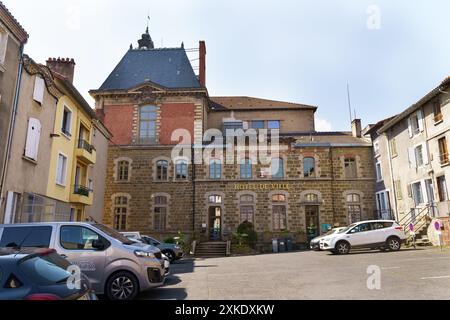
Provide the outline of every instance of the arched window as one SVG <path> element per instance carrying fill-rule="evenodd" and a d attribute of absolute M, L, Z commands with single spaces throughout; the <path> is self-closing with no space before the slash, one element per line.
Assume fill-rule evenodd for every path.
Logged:
<path fill-rule="evenodd" d="M 349 222 L 350 224 L 355 223 L 361 221 L 362 217 L 361 200 L 361 196 L 358 194 L 353 193 L 347 195 L 346 198 L 347 205 L 348 211 Z"/>
<path fill-rule="evenodd" d="M 249 222 L 253 224 L 254 222 L 254 218 L 255 200 L 253 195 L 242 195 L 240 198 L 240 212 L 241 222 Z"/>
<path fill-rule="evenodd" d="M 139 137 L 141 143 L 156 143 L 156 133 L 157 111 L 157 107 L 153 106 L 144 106 L 140 108 L 140 118 Z"/>
<path fill-rule="evenodd" d="M 272 196 L 272 202 L 279 203 L 286 202 L 286 196 L 282 194 L 277 194 Z"/>
<path fill-rule="evenodd" d="M 117 165 L 117 181 L 128 181 L 129 179 L 129 167 L 130 165 L 128 161 L 119 161 Z"/>
<path fill-rule="evenodd" d="M 241 179 L 251 179 L 252 177 L 252 161 L 249 159 L 243 159 L 241 163 L 240 169 L 240 173 Z"/>
<path fill-rule="evenodd" d="M 128 198 L 124 196 L 119 196 L 114 198 L 114 228 L 117 230 L 122 231 L 126 230 L 127 222 L 128 207 L 129 203 Z"/>
<path fill-rule="evenodd" d="M 168 198 L 165 196 L 158 196 L 154 197 L 154 230 L 157 231 L 162 231 L 166 230 L 167 221 L 168 203 Z"/>
<path fill-rule="evenodd" d="M 168 180 L 168 171 L 169 165 L 168 161 L 164 160 L 160 160 L 156 162 L 156 179 L 159 181 L 163 181 Z"/>
<path fill-rule="evenodd" d="M 208 200 L 209 204 L 222 204 L 222 196 L 218 195 L 211 195 L 213 196 L 209 196 Z"/>
<path fill-rule="evenodd" d="M 180 180 L 184 180 L 188 179 L 188 165 L 187 161 L 183 160 L 180 160 L 176 162 L 175 170 L 176 172 L 176 179 Z"/>
<path fill-rule="evenodd" d="M 222 168 L 221 161 L 217 159 L 214 159 L 210 161 L 210 179 L 221 179 L 221 170 Z"/>
<path fill-rule="evenodd" d="M 316 170 L 315 165 L 316 167 L 315 159 L 312 157 L 305 157 L 303 161 L 304 173 L 304 177 L 307 178 L 311 178 L 315 177 L 316 173 L 315 172 Z"/>
<path fill-rule="evenodd" d="M 279 158 L 272 159 L 271 173 L 272 177 L 272 178 L 276 178 L 280 179 L 284 177 L 284 170 L 283 165 L 284 167 L 283 159 Z"/>
<path fill-rule="evenodd" d="M 319 196 L 316 194 L 310 193 L 305 196 L 305 202 L 310 203 L 318 203 L 319 201 Z"/>

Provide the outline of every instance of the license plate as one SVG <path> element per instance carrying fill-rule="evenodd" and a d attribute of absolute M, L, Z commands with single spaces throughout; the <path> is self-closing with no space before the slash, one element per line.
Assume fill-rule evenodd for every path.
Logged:
<path fill-rule="evenodd" d="M 80 300 L 91 300 L 90 294 L 88 293 L 86 293 L 86 294 L 79 298 L 77 299 Z"/>

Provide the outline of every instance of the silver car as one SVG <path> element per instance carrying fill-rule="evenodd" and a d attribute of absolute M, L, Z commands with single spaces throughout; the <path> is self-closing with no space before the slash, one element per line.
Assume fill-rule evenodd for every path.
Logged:
<path fill-rule="evenodd" d="M 94 292 L 99 295 L 104 294 L 111 300 L 133 300 L 139 292 L 163 285 L 165 279 L 164 262 L 161 251 L 153 246 L 134 243 L 116 231 L 101 224 L 79 223 L 59 223 L 43 223 L 0 225 L 0 247 L 19 248 L 48 248 L 55 249 L 60 255 L 79 267 L 84 274 L 88 277 Z"/>

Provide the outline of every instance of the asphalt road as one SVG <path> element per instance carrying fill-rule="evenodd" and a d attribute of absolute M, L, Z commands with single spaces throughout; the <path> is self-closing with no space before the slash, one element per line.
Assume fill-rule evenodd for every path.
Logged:
<path fill-rule="evenodd" d="M 160 299 L 169 300 L 284 300 L 299 299 L 303 300 L 314 299 L 389 299 L 450 299 L 450 250 L 431 249 L 405 250 L 396 253 L 372 251 L 355 252 L 346 256 L 337 256 L 324 252 L 302 252 L 253 256 L 209 259 L 187 259 L 172 265 L 172 275 L 168 278 L 164 287 L 141 294 L 139 299 L 154 300 Z M 368 278 L 370 277 L 369 285 L 374 289 L 368 289 Z"/>

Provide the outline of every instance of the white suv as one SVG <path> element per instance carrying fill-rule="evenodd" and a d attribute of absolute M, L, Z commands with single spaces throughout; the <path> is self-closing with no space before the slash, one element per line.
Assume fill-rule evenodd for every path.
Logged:
<path fill-rule="evenodd" d="M 352 248 L 368 248 L 395 251 L 399 251 L 406 238 L 405 232 L 401 226 L 394 221 L 384 220 L 376 220 L 372 221 L 365 221 L 356 223 L 351 225 L 338 233 L 323 238 L 320 242 L 320 249 L 330 251 L 336 254 L 348 254 Z"/>

